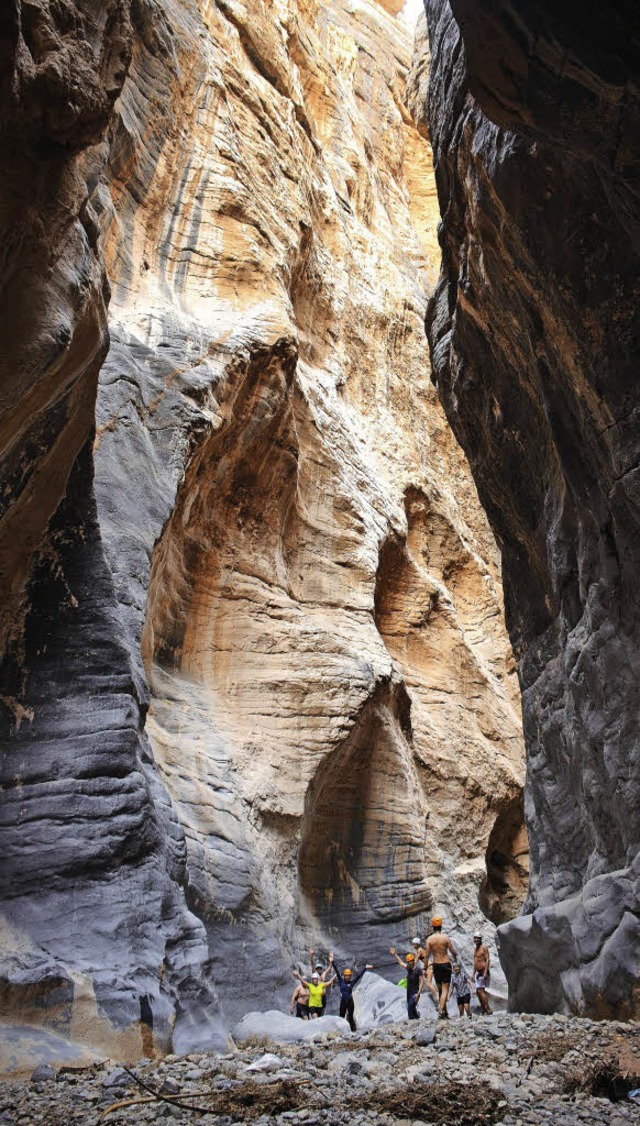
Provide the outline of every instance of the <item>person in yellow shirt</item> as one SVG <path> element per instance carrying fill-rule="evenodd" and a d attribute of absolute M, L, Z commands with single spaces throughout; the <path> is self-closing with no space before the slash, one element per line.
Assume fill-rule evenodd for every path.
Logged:
<path fill-rule="evenodd" d="M 311 977 L 311 981 L 306 981 L 295 969 L 292 974 L 309 991 L 309 1003 L 308 1007 L 310 1019 L 317 1019 L 323 1015 L 323 1007 L 322 1002 L 324 991 L 337 980 L 335 974 L 327 981 L 322 981 L 319 974 L 315 970 Z"/>

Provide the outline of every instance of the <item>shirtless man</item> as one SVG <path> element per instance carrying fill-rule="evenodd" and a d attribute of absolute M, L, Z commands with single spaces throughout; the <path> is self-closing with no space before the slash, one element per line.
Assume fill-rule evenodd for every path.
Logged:
<path fill-rule="evenodd" d="M 290 1013 L 294 1016 L 294 1004 L 296 1017 L 306 1021 L 309 1020 L 309 991 L 306 984 L 299 982 L 293 992 L 290 1004 Z"/>
<path fill-rule="evenodd" d="M 317 1019 L 323 1015 L 322 997 L 327 988 L 337 980 L 335 973 L 327 982 L 321 981 L 320 976 L 317 972 L 312 973 L 310 980 L 306 980 L 301 976 L 297 970 L 293 970 L 293 976 L 298 979 L 299 983 L 305 987 L 309 994 L 309 1003 L 308 1010 L 310 1019 Z"/>
<path fill-rule="evenodd" d="M 482 943 L 482 937 L 480 932 L 475 932 L 474 937 L 474 983 L 478 999 L 483 1013 L 488 1015 L 492 1013 L 486 992 L 486 987 L 489 983 L 490 977 L 490 955 L 487 946 Z"/>
<path fill-rule="evenodd" d="M 452 964 L 451 959 L 457 960 L 457 953 L 448 936 L 442 932 L 442 918 L 435 915 L 432 919 L 433 932 L 426 942 L 426 951 L 427 959 L 431 958 L 433 963 L 433 975 L 439 994 L 439 1019 L 448 1019 L 447 1002 L 452 970 Z"/>

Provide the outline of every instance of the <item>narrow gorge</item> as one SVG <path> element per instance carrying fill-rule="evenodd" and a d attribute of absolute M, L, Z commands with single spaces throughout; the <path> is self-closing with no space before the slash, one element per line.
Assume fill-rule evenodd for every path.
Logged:
<path fill-rule="evenodd" d="M 637 597 L 633 580 L 638 468 L 632 369 L 637 339 L 637 85 L 630 21 L 582 29 L 545 7 L 428 0 L 426 17 L 388 0 L 10 0 L 0 17 L 0 227 L 2 251 L 0 426 L 0 708 L 3 842 L 0 987 L 4 1025 L 120 1059 L 226 1047 L 230 1027 L 248 1011 L 287 1006 L 293 966 L 310 946 L 363 962 L 428 931 L 437 910 L 465 954 L 479 926 L 494 952 L 495 1002 L 512 1009 L 627 1018 L 639 1015 Z"/>

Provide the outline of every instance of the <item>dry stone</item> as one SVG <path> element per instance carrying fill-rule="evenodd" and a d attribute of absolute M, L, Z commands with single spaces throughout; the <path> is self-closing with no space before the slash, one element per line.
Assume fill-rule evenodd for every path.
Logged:
<path fill-rule="evenodd" d="M 514 1008 L 558 1008 L 609 1016 L 638 1014 L 639 992 L 631 983 L 640 954 L 638 875 L 640 789 L 637 691 L 640 633 L 637 592 L 639 410 L 637 399 L 638 271 L 640 236 L 636 151 L 640 110 L 633 10 L 599 11 L 588 21 L 568 5 L 428 1 L 432 59 L 428 113 L 442 215 L 443 268 L 427 317 L 435 381 L 449 419 L 469 458 L 482 501 L 502 549 L 507 621 L 518 664 L 528 756 L 526 817 L 531 847 L 531 879 L 524 917 L 503 926 L 500 950 Z M 489 897 L 485 907 L 501 922 Z"/>
<path fill-rule="evenodd" d="M 2 675 L 4 849 L 1 1012 L 16 1020 L 43 1018 L 65 1038 L 119 1059 L 226 1044 L 226 1028 L 252 1006 L 289 1005 L 291 965 L 311 942 L 373 959 L 425 927 L 436 904 L 461 943 L 486 912 L 515 911 L 527 876 L 522 834 L 522 741 L 513 659 L 502 621 L 499 558 L 469 471 L 430 383 L 422 319 L 438 271 L 437 208 L 429 142 L 407 106 L 412 40 L 390 3 L 304 0 L 148 0 L 19 5 L 10 1 L 7 75 L 0 88 L 2 216 L 10 296 L 3 322 L 10 342 L 0 428 L 5 514 L 0 525 L 0 573 L 10 577 L 0 614 L 7 649 Z"/>
<path fill-rule="evenodd" d="M 438 257 L 430 147 L 404 104 L 412 44 L 405 27 L 375 3 L 318 5 L 301 0 L 273 13 L 260 3 L 208 8 L 166 5 L 159 36 L 144 36 L 134 57 L 114 134 L 110 205 L 105 191 L 105 245 L 112 283 L 112 349 L 100 381 L 95 483 L 102 530 L 141 691 L 151 701 L 146 726 L 155 759 L 187 839 L 187 898 L 206 925 L 213 973 L 226 1011 L 236 1018 L 253 1003 L 235 989 L 236 966 L 262 965 L 261 990 L 287 1004 L 287 968 L 310 942 L 351 956 L 406 940 L 405 915 L 424 931 L 435 903 L 451 910 L 451 927 L 471 930 L 482 917 L 477 898 L 489 881 L 485 857 L 493 828 L 521 796 L 519 708 L 512 661 L 501 622 L 498 560 L 469 476 L 427 380 L 422 320 Z M 156 93 L 169 88 L 181 91 L 162 123 L 152 113 Z M 508 871 L 518 868 L 507 831 L 500 842 Z M 133 158 L 118 162 L 121 145 Z"/>

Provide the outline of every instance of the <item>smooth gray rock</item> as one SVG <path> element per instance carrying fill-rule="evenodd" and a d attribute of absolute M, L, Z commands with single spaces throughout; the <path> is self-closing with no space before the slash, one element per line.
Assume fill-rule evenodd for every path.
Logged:
<path fill-rule="evenodd" d="M 354 1006 L 357 1029 L 367 1029 L 390 1023 L 407 1019 L 406 998 L 406 990 L 389 982 L 373 971 L 368 971 L 361 980 L 354 990 Z"/>
<path fill-rule="evenodd" d="M 254 1072 L 271 1071 L 279 1069 L 283 1066 L 283 1060 L 276 1054 L 266 1053 L 246 1067 L 245 1071 Z"/>
<path fill-rule="evenodd" d="M 304 1021 L 282 1013 L 278 1009 L 265 1012 L 248 1012 L 232 1030 L 233 1039 L 241 1043 L 251 1038 L 259 1039 L 264 1038 L 279 1043 L 320 1040 L 335 1033 L 349 1038 L 352 1034 L 347 1021 L 337 1016 L 325 1016 L 316 1020 Z"/>
<path fill-rule="evenodd" d="M 56 1076 L 56 1071 L 54 1066 L 44 1064 L 39 1066 L 32 1072 L 31 1079 L 34 1083 L 40 1083 L 48 1081 L 55 1080 Z"/>
<path fill-rule="evenodd" d="M 337 1073 L 352 1076 L 350 1077 L 370 1074 L 373 1069 L 372 1065 L 364 1056 L 351 1052 L 338 1052 L 330 1061 L 328 1068 L 330 1073 Z"/>
<path fill-rule="evenodd" d="M 131 1076 L 121 1068 L 116 1068 L 109 1071 L 107 1075 L 102 1078 L 102 1087 L 107 1089 L 115 1087 L 126 1087 L 133 1083 Z"/>
<path fill-rule="evenodd" d="M 173 1095 L 178 1094 L 181 1090 L 181 1084 L 176 1079 L 171 1076 L 166 1076 L 162 1085 L 162 1092 L 166 1094 Z"/>
<path fill-rule="evenodd" d="M 630 868 L 597 877 L 587 883 L 579 894 L 554 907 L 538 908 L 533 914 L 524 916 L 499 929 L 500 952 L 512 983 L 513 1005 L 517 1001 L 525 1007 L 547 1012 L 562 1009 L 566 1012 L 596 1008 L 599 998 L 606 994 L 607 1003 L 625 1012 L 637 980 L 637 966 L 640 961 L 640 929 L 636 912 L 640 897 L 640 855 Z"/>
<path fill-rule="evenodd" d="M 640 207 L 635 154 L 640 118 L 638 97 L 627 103 L 625 91 L 640 80 L 637 55 L 626 51 L 635 31 L 635 14 L 628 8 L 611 21 L 604 9 L 586 17 L 543 0 L 535 5 L 427 0 L 431 61 L 427 119 L 433 148 L 441 214 L 442 271 L 427 314 L 433 378 L 450 423 L 469 459 L 481 500 L 501 546 L 507 623 L 518 664 L 528 759 L 525 811 L 531 851 L 530 887 L 524 915 L 501 929 L 501 956 L 509 984 L 511 1007 L 627 1017 L 638 1013 L 639 994 L 628 987 L 640 944 L 640 907 L 636 865 L 640 841 L 640 605 L 637 597 L 640 532 L 640 405 L 637 377 L 638 302 L 636 285 L 640 260 Z"/>

